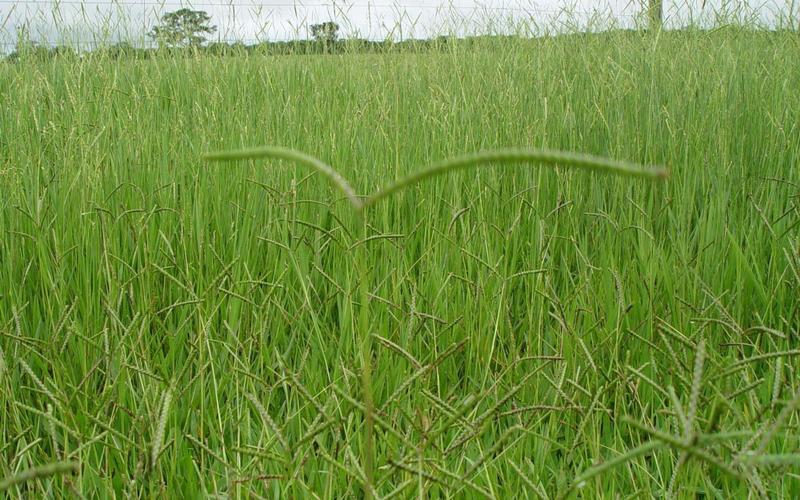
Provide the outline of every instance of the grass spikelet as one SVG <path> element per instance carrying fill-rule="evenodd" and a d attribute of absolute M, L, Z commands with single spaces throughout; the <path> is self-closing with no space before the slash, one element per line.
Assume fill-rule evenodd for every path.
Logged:
<path fill-rule="evenodd" d="M 291 384 L 295 389 L 299 391 L 302 396 L 314 407 L 320 417 L 320 418 L 324 417 L 329 420 L 329 418 L 324 409 L 319 403 L 311 394 L 308 390 L 299 380 L 294 374 L 286 370 L 288 374 L 289 380 Z"/>
<path fill-rule="evenodd" d="M 682 451 L 679 455 L 677 460 L 674 466 L 672 474 L 670 479 L 665 497 L 669 499 L 675 498 L 674 493 L 677 482 L 679 475 L 681 469 L 688 459 L 688 452 Z"/>
<path fill-rule="evenodd" d="M 465 347 L 469 340 L 468 338 L 463 339 L 463 340 L 456 342 L 451 345 L 434 360 L 430 365 L 433 368 L 438 366 L 445 360 L 451 356 L 458 352 Z"/>
<path fill-rule="evenodd" d="M 21 403 L 14 401 L 13 404 L 17 407 L 25 410 L 29 412 L 40 416 L 48 420 L 51 420 L 53 424 L 59 427 L 65 431 L 68 435 L 72 437 L 76 440 L 81 441 L 82 437 L 76 432 L 61 422 L 56 419 L 52 418 L 48 413 Z"/>
<path fill-rule="evenodd" d="M 60 402 L 56 397 L 50 390 L 39 378 L 26 362 L 23 359 L 19 358 L 18 361 L 19 364 L 32 380 L 37 387 L 49 398 L 56 407 L 60 407 Z"/>
<path fill-rule="evenodd" d="M 318 451 L 319 455 L 326 461 L 337 469 L 355 480 L 366 489 L 369 489 L 365 483 L 365 479 L 360 472 L 362 471 L 355 471 L 335 459 L 321 447 Z"/>
<path fill-rule="evenodd" d="M 12 306 L 12 316 L 15 328 L 16 337 L 21 338 L 22 336 L 22 331 L 21 322 L 17 308 L 14 306 Z"/>
<path fill-rule="evenodd" d="M 468 487 L 479 495 L 484 498 L 492 499 L 496 498 L 490 492 L 476 484 L 471 480 L 462 476 L 459 476 L 453 472 L 446 469 L 435 462 L 431 462 L 430 466 L 434 470 L 445 476 L 449 477 L 460 489 L 453 490 L 456 494 L 460 493 L 461 489 L 464 485 Z"/>
<path fill-rule="evenodd" d="M 739 389 L 727 396 L 727 400 L 733 400 L 741 395 L 746 393 L 755 389 L 765 381 L 765 378 L 761 378 Z"/>
<path fill-rule="evenodd" d="M 786 423 L 797 408 L 800 407 L 800 390 L 798 390 L 791 401 L 785 405 L 773 423 L 764 432 L 759 445 L 753 453 L 753 455 L 758 456 L 764 454 L 768 445 Z"/>
<path fill-rule="evenodd" d="M 597 372 L 598 370 L 593 358 L 589 350 L 584 341 L 580 337 L 576 336 L 577 342 L 581 348 L 581 349 L 585 355 L 590 367 L 591 367 L 594 372 Z"/>
<path fill-rule="evenodd" d="M 676 393 L 675 392 L 674 387 L 670 385 L 667 389 L 674 409 L 676 413 L 678 419 L 685 433 L 689 432 L 691 428 L 691 423 L 684 412 L 682 405 Z"/>
<path fill-rule="evenodd" d="M 533 372 L 528 373 L 518 384 L 514 386 L 506 393 L 491 407 L 478 416 L 470 423 L 472 427 L 463 432 L 461 436 L 448 446 L 444 451 L 446 456 L 456 449 L 460 447 L 478 435 L 484 422 L 493 415 L 500 412 L 500 408 L 515 396 L 535 374 L 543 368 L 546 364 L 538 366 Z M 454 414 L 452 418 L 459 418 L 464 414 L 459 411 L 458 414 Z M 471 397 L 465 403 L 473 404 Z M 476 402 L 480 402 L 479 398 Z"/>
<path fill-rule="evenodd" d="M 430 432 L 426 435 L 422 445 L 423 448 L 440 434 L 451 429 L 454 424 L 462 419 L 462 417 L 476 405 L 481 401 L 476 395 L 469 395 L 462 403 L 444 422 L 436 431 Z"/>
<path fill-rule="evenodd" d="M 281 446 L 286 452 L 290 452 L 291 450 L 288 443 L 277 425 L 260 402 L 256 398 L 253 394 L 246 394 L 247 399 L 253 404 L 260 416 L 263 424 L 271 431 Z"/>
<path fill-rule="evenodd" d="M 615 269 L 611 269 L 611 273 L 614 281 L 615 292 L 618 305 L 620 312 L 624 311 L 626 306 L 625 303 L 625 293 L 623 284 L 621 278 L 619 274 Z"/>
<path fill-rule="evenodd" d="M 54 337 L 58 337 L 64 327 L 70 316 L 76 304 L 74 299 L 70 304 L 64 311 L 62 315 L 59 319 L 54 328 L 53 333 Z"/>
<path fill-rule="evenodd" d="M 407 488 L 413 484 L 418 482 L 418 478 L 412 478 L 406 480 L 402 482 L 386 495 L 383 498 L 383 500 L 391 500 L 397 497 Z"/>
<path fill-rule="evenodd" d="M 574 479 L 569 488 L 564 493 L 560 498 L 565 498 L 568 494 L 576 489 L 580 489 L 591 479 L 608 471 L 613 468 L 626 463 L 640 456 L 646 455 L 665 446 L 664 443 L 657 441 L 650 441 L 606 461 L 587 469 L 576 477 Z"/>
<path fill-rule="evenodd" d="M 168 387 L 164 393 L 162 399 L 161 409 L 154 434 L 151 451 L 151 467 L 155 468 L 163 446 L 168 416 L 172 399 L 172 387 Z"/>
<path fill-rule="evenodd" d="M 540 487 L 536 485 L 528 478 L 526 473 L 522 471 L 520 467 L 512 461 L 510 461 L 509 464 L 514 470 L 518 476 L 525 484 L 536 496 L 538 498 L 542 500 L 546 500 L 547 498 L 546 494 L 541 491 Z"/>
<path fill-rule="evenodd" d="M 748 364 L 755 362 L 784 357 L 788 358 L 800 356 L 800 349 L 794 349 L 796 350 L 791 350 L 779 352 L 772 352 L 754 356 L 740 360 L 732 364 L 723 374 L 723 376 L 728 376 L 746 368 Z"/>
<path fill-rule="evenodd" d="M 689 405 L 686 417 L 686 421 L 688 426 L 685 431 L 688 439 L 694 425 L 698 407 L 701 384 L 706 352 L 705 347 L 705 342 L 702 338 L 697 344 L 691 390 Z"/>
<path fill-rule="evenodd" d="M 784 454 L 774 455 L 770 454 L 756 455 L 747 458 L 747 462 L 751 464 L 774 466 L 793 466 L 797 467 L 800 466 L 800 454 L 794 453 L 796 454 Z"/>
<path fill-rule="evenodd" d="M 327 429 L 331 427 L 337 423 L 336 419 L 328 417 L 327 419 L 319 418 L 320 422 L 315 425 L 310 426 L 310 427 L 306 432 L 296 443 L 296 447 L 302 446 L 304 444 L 310 441 Z"/>
<path fill-rule="evenodd" d="M 366 416 L 370 412 L 375 423 L 379 426 L 402 442 L 408 448 L 413 449 L 414 445 L 401 433 L 373 411 L 371 412 L 362 404 L 346 393 L 340 388 L 333 384 L 332 388 L 335 393 L 347 401 Z"/>
<path fill-rule="evenodd" d="M 53 415 L 53 409 L 52 405 L 48 404 L 47 407 L 47 413 L 49 418 L 45 420 L 45 424 L 50 435 L 52 439 L 53 453 L 56 458 L 61 458 L 61 453 L 59 447 L 59 441 L 54 422 L 55 418 Z"/>
<path fill-rule="evenodd" d="M 77 462 L 71 461 L 65 461 L 63 462 L 58 462 L 31 468 L 12 476 L 0 480 L 0 492 L 5 491 L 17 485 L 27 482 L 45 478 L 57 475 L 70 474 L 77 474 L 79 471 L 79 466 Z"/>
<path fill-rule="evenodd" d="M 519 383 L 515 385 L 496 402 L 492 407 L 488 409 L 482 414 L 475 419 L 474 425 L 479 426 L 481 423 L 492 415 L 498 412 L 500 408 L 515 396 L 526 384 L 532 377 L 546 365 L 546 363 L 536 368 L 533 372 L 529 372 L 521 379 Z"/>
<path fill-rule="evenodd" d="M 776 361 L 774 378 L 772 391 L 772 395 L 771 406 L 774 408 L 777 404 L 781 392 L 783 379 L 783 357 L 779 357 Z"/>
<path fill-rule="evenodd" d="M 438 396 L 427 389 L 421 389 L 421 394 L 430 401 L 434 408 L 444 415 L 449 416 L 456 412 L 456 409 Z"/>
<path fill-rule="evenodd" d="M 397 344 L 388 339 L 373 333 L 373 337 L 381 344 L 389 350 L 393 351 L 404 357 L 416 370 L 422 367 L 421 363 L 412 355 L 406 350 Z"/>
<path fill-rule="evenodd" d="M 706 451 L 692 444 L 686 442 L 681 439 L 645 425 L 627 416 L 623 416 L 622 421 L 648 434 L 652 437 L 662 442 L 687 453 L 692 456 L 702 460 L 731 476 L 738 479 L 742 479 L 741 474 L 729 465 L 724 463 L 719 459 L 710 454 Z"/>
<path fill-rule="evenodd" d="M 386 400 L 384 404 L 384 408 L 393 403 L 397 402 L 402 394 L 416 381 L 430 372 L 432 368 L 432 365 L 425 365 L 418 369 L 411 375 L 405 378 L 402 383 L 398 386 Z"/>
<path fill-rule="evenodd" d="M 639 370 L 631 366 L 627 366 L 626 368 L 633 373 L 640 379 L 644 381 L 652 388 L 664 396 L 669 397 L 669 395 L 662 386 L 653 380 L 645 374 Z"/>
<path fill-rule="evenodd" d="M 389 465 L 395 468 L 403 471 L 411 475 L 415 475 L 420 477 L 426 480 L 431 482 L 442 483 L 442 480 L 431 474 L 423 470 L 392 459 L 388 460 Z"/>
<path fill-rule="evenodd" d="M 601 396 L 605 390 L 605 386 L 601 385 L 596 391 L 594 395 L 587 411 L 583 416 L 576 431 L 572 445 L 569 450 L 570 455 L 577 449 L 583 434 L 585 426 L 589 423 L 595 408 L 598 404 Z"/>
<path fill-rule="evenodd" d="M 512 435 L 524 429 L 522 426 L 514 426 L 507 429 L 495 442 L 490 448 L 483 453 L 475 463 L 471 465 L 463 475 L 461 479 L 468 479 L 488 460 L 497 455 L 501 448 Z"/>
<path fill-rule="evenodd" d="M 2 348 L 2 345 L 0 345 L 0 384 L 2 384 L 5 374 L 7 370 L 7 365 L 5 359 L 5 354 Z"/>
<path fill-rule="evenodd" d="M 185 434 L 184 437 L 203 452 L 216 460 L 227 467 L 232 468 L 230 464 L 221 456 L 207 445 L 201 441 L 201 440 L 190 434 Z"/>

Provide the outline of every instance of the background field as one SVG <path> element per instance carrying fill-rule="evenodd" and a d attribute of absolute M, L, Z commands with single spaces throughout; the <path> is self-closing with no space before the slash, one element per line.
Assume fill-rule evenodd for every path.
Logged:
<path fill-rule="evenodd" d="M 332 497 L 363 496 L 365 482 L 381 497 L 563 496 L 575 485 L 580 497 L 658 495 L 729 497 L 800 495 L 798 419 L 800 299 L 800 40 L 796 34 L 727 28 L 710 32 L 612 33 L 527 40 L 510 38 L 451 43 L 434 50 L 320 56 L 170 57 L 136 60 L 91 57 L 0 64 L 0 477 L 66 459 L 78 462 L 80 474 L 30 481 L 12 491 L 39 496 L 81 495 Z M 207 151 L 265 144 L 294 147 L 331 163 L 364 194 L 424 165 L 452 155 L 510 145 L 571 150 L 670 167 L 671 179 L 658 183 L 529 165 L 467 171 L 429 181 L 366 211 L 367 239 L 351 207 L 321 177 L 293 164 L 273 161 L 210 163 L 200 158 Z M 371 395 L 377 412 L 373 454 L 365 444 L 363 362 L 364 338 L 372 363 Z M 638 454 L 583 482 L 582 472 L 641 447 Z"/>

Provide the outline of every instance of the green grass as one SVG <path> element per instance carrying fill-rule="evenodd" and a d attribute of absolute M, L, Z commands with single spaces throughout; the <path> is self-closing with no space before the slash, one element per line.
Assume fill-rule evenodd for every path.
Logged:
<path fill-rule="evenodd" d="M 714 32 L 630 33 L 452 44 L 442 51 L 329 56 L 156 58 L 147 60 L 73 59 L 0 65 L 0 454 L 0 486 L 17 495 L 305 497 L 389 496 L 470 497 L 638 496 L 791 497 L 799 496 L 800 226 L 800 45 L 796 34 L 723 29 Z M 671 169 L 666 182 L 600 175 L 565 168 L 477 168 L 438 176 L 394 193 L 357 213 L 339 189 L 305 165 L 271 159 L 208 162 L 205 153 L 270 145 L 300 150 L 335 168 L 358 195 L 368 195 L 443 159 L 505 147 L 571 151 Z"/>

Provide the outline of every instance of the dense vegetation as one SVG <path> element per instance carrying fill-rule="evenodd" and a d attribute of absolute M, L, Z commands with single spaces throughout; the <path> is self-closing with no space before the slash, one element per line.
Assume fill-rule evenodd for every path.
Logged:
<path fill-rule="evenodd" d="M 25 60 L 49 61 L 55 59 L 75 58 L 79 57 L 99 59 L 118 58 L 130 59 L 177 58 L 175 57 L 194 58 L 201 55 L 218 57 L 255 55 L 262 56 L 293 55 L 343 55 L 400 53 L 451 50 L 455 45 L 464 50 L 476 45 L 489 44 L 497 46 L 505 42 L 506 37 L 516 45 L 528 43 L 532 49 L 541 43 L 541 39 L 523 39 L 507 36 L 475 36 L 463 37 L 442 36 L 430 39 L 384 40 L 372 40 L 355 38 L 339 39 L 329 42 L 310 39 L 306 40 L 301 39 L 281 41 L 266 40 L 255 43 L 233 42 L 213 42 L 198 46 L 140 46 L 127 41 L 106 45 L 102 45 L 91 51 L 79 51 L 68 45 L 59 45 L 49 46 L 34 42 L 29 42 L 17 48 L 5 57 L 5 61 L 13 63 Z M 642 36 L 642 32 L 634 31 L 618 30 L 599 34 L 576 33 L 567 35 L 560 35 L 560 38 L 576 37 L 581 38 L 602 38 L 627 33 L 631 36 Z"/>
<path fill-rule="evenodd" d="M 727 29 L 706 32 L 615 33 L 535 39 L 477 39 L 432 50 L 273 57 L 253 51 L 222 59 L 196 50 L 187 58 L 159 51 L 146 58 L 68 57 L 0 64 L 0 475 L 2 488 L 35 496 L 81 495 L 335 497 L 357 496 L 508 497 L 663 495 L 729 498 L 799 496 L 800 314 L 800 41 L 796 34 Z M 474 169 L 428 180 L 371 206 L 361 216 L 321 176 L 296 163 L 268 160 L 210 163 L 202 155 L 211 151 L 269 144 L 290 147 L 323 159 L 365 195 L 431 162 L 464 153 L 509 146 L 577 151 L 670 168 L 671 179 L 659 183 L 536 165 Z M 376 416 L 366 426 L 365 411 L 372 405 Z"/>

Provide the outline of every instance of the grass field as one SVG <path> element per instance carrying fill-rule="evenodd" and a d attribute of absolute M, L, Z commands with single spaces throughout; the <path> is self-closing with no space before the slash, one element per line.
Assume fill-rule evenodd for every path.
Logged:
<path fill-rule="evenodd" d="M 454 43 L 439 51 L 324 56 L 155 58 L 147 60 L 65 59 L 0 64 L 0 478 L 0 487 L 13 496 L 337 498 L 371 496 L 450 498 L 495 497 L 800 497 L 800 74 L 800 40 L 796 33 L 722 29 L 711 32 L 621 33 Z M 629 178 L 537 164 L 489 165 L 440 176 L 400 191 L 358 213 L 324 177 L 299 163 L 266 159 L 214 163 L 203 158 L 207 152 L 264 145 L 285 146 L 321 158 L 364 195 L 440 159 L 494 148 L 515 147 L 573 151 L 670 168 L 668 180 Z"/>

